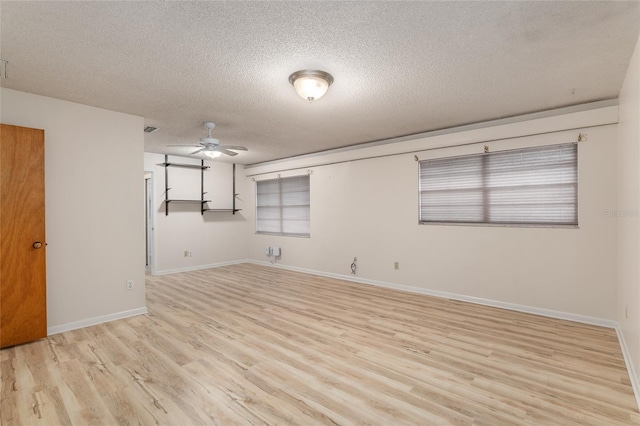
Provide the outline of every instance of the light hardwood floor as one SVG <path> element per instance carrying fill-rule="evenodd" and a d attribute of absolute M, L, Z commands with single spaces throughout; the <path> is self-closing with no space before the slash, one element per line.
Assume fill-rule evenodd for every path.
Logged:
<path fill-rule="evenodd" d="M 615 330 L 385 289 L 255 265 L 245 264 L 146 279 L 149 314 L 51 336 L 44 340 L 0 351 L 2 376 L 1 425 L 78 425 L 155 424 L 170 425 L 319 424 L 422 425 L 602 425 L 639 424 L 640 419 Z"/>

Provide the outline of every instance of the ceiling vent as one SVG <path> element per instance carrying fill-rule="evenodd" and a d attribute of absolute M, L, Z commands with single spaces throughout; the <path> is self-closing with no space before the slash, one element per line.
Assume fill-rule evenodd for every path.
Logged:
<path fill-rule="evenodd" d="M 144 128 L 144 132 L 147 133 L 152 133 L 158 130 L 159 128 L 151 126 L 145 126 Z"/>

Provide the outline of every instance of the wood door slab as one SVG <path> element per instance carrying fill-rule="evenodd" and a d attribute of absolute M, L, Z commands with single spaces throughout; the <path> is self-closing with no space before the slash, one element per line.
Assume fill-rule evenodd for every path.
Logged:
<path fill-rule="evenodd" d="M 0 128 L 0 347 L 10 346 L 46 337 L 47 333 L 46 312 L 46 252 L 45 229 L 44 166 L 44 131 L 2 124 Z M 41 248 L 33 247 L 35 243 L 41 243 Z"/>

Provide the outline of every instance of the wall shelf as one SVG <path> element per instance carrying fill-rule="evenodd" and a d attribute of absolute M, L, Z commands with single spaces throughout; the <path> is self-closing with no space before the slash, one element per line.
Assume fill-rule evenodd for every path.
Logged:
<path fill-rule="evenodd" d="M 180 163 L 176 163 L 168 162 L 166 159 L 167 156 L 165 154 L 165 162 L 160 164 L 165 167 L 175 166 L 176 167 L 191 168 L 204 170 L 210 168 L 210 166 L 205 166 L 204 164 L 204 160 L 201 160 L 202 164 L 200 165 L 190 164 Z"/>
<path fill-rule="evenodd" d="M 208 211 L 213 212 L 233 212 L 233 214 L 236 214 L 234 213 L 240 211 L 243 209 L 212 209 L 206 208 L 202 210 L 206 212 Z"/>
<path fill-rule="evenodd" d="M 201 206 L 201 215 L 208 211 L 213 212 L 231 212 L 235 215 L 236 212 L 241 211 L 241 209 L 236 209 L 236 196 L 238 195 L 235 191 L 236 182 L 235 177 L 235 172 L 236 166 L 234 162 L 233 166 L 233 192 L 232 208 L 218 209 L 205 207 L 207 203 L 211 202 L 211 200 L 205 200 L 204 195 L 208 193 L 204 191 L 204 171 L 210 168 L 210 166 L 204 166 L 204 160 L 201 160 L 201 165 L 193 164 L 177 163 L 168 161 L 168 155 L 165 154 L 165 162 L 159 164 L 165 168 L 165 215 L 169 215 L 169 203 L 199 203 Z M 200 170 L 201 177 L 200 181 L 201 191 L 201 199 L 169 199 L 169 191 L 172 189 L 169 186 L 168 167 L 178 167 L 196 169 Z"/>

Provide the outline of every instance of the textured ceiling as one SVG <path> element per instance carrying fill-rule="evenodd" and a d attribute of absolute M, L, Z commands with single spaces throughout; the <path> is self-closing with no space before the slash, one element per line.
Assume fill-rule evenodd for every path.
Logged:
<path fill-rule="evenodd" d="M 212 135 L 225 144 L 249 147 L 234 160 L 246 164 L 581 103 L 617 97 L 638 36 L 640 17 L 639 2 L 173 2 L 0 2 L 0 57 L 9 61 L 9 77 L 1 86 L 145 117 L 145 124 L 160 127 L 160 131 L 145 135 L 145 150 L 186 155 L 190 148 L 167 148 L 166 144 L 193 143 L 207 134 L 201 122 L 210 120 L 218 124 Z M 313 67 L 330 72 L 336 80 L 324 97 L 311 105 L 297 96 L 287 79 L 292 71 Z"/>

